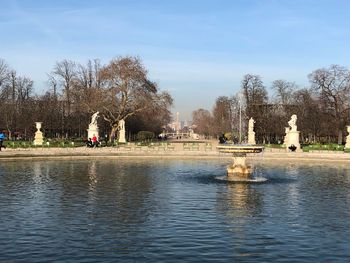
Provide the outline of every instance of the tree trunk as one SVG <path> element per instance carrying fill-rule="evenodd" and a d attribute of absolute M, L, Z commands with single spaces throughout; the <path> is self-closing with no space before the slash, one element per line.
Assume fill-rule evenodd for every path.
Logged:
<path fill-rule="evenodd" d="M 8 129 L 8 140 L 12 140 L 12 133 L 10 129 Z"/>
<path fill-rule="evenodd" d="M 343 139 L 342 131 L 340 128 L 338 131 L 338 145 L 341 145 L 342 143 L 342 137 Z"/>
<path fill-rule="evenodd" d="M 116 125 L 112 126 L 112 127 L 109 138 L 109 142 L 112 143 L 116 137 L 116 134 L 119 128 L 119 126 L 117 125 Z"/>

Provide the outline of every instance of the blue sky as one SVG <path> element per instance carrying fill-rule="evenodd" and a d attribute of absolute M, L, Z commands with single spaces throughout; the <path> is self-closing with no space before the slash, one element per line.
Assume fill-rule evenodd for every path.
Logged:
<path fill-rule="evenodd" d="M 150 78 L 159 84 L 160 89 L 170 91 L 175 101 L 173 112 L 179 111 L 182 120 L 190 119 L 192 111 L 202 107 L 211 110 L 216 98 L 223 95 L 231 96 L 239 90 L 242 77 L 248 73 L 260 75 L 268 88 L 275 79 L 294 81 L 301 87 L 308 86 L 307 75 L 316 69 L 334 64 L 338 64 L 349 67 L 350 59 L 350 1 L 326 0 L 236 0 L 190 0 L 98 1 L 62 0 L 58 1 L 36 0 L 0 0 L 0 57 L 6 60 L 19 74 L 31 77 L 35 82 L 35 89 L 39 93 L 46 88 L 46 74 L 51 71 L 56 61 L 68 59 L 83 63 L 89 59 L 100 58 L 104 64 L 116 56 L 132 55 L 140 56 L 149 72 Z"/>

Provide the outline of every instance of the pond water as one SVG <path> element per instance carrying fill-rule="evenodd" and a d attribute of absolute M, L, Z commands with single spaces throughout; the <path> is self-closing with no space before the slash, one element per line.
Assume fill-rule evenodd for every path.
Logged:
<path fill-rule="evenodd" d="M 140 160 L 127 160 L 113 159 L 109 160 L 29 161 L 0 162 L 0 262 L 194 262 L 341 262 L 350 261 L 350 165 L 335 165 L 257 164 L 255 173 L 268 179 L 266 183 L 254 184 L 230 183 L 214 179 L 226 172 L 227 160 L 158 160 L 154 159 Z"/>

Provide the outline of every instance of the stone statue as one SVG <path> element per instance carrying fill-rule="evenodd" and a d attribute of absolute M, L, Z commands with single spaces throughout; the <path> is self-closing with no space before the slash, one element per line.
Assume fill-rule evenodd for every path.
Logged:
<path fill-rule="evenodd" d="M 253 118 L 252 117 L 249 119 L 248 126 L 248 144 L 256 145 L 254 144 L 256 144 L 254 128 L 254 124 L 255 122 Z"/>
<path fill-rule="evenodd" d="M 286 133 L 284 140 L 284 145 L 286 146 L 286 150 L 289 151 L 301 151 L 301 149 L 299 141 L 299 136 L 300 132 L 298 130 L 297 132 L 297 127 L 296 123 L 297 119 L 297 115 L 293 114 L 288 124 L 291 127 L 286 127 L 285 131 Z"/>
<path fill-rule="evenodd" d="M 297 115 L 293 114 L 291 117 L 291 119 L 288 123 L 288 124 L 291 128 L 290 132 L 291 131 L 297 131 L 297 127 L 296 123 L 297 119 Z"/>
<path fill-rule="evenodd" d="M 93 136 L 96 136 L 98 141 L 99 139 L 99 129 L 97 121 L 99 113 L 98 111 L 94 113 L 91 118 L 91 122 L 90 122 L 88 130 L 87 129 L 88 134 L 88 138 L 93 138 Z"/>
<path fill-rule="evenodd" d="M 99 116 L 98 117 L 99 112 L 98 111 L 92 115 L 90 125 L 97 125 L 97 119 Z"/>
<path fill-rule="evenodd" d="M 125 121 L 124 120 L 120 120 L 119 123 L 119 130 L 125 130 Z"/>
<path fill-rule="evenodd" d="M 118 124 L 119 130 L 119 137 L 118 142 L 122 143 L 126 143 L 125 132 L 125 122 L 122 118 L 122 120 L 120 120 Z"/>
<path fill-rule="evenodd" d="M 255 122 L 253 118 L 252 117 L 249 119 L 248 128 L 248 132 L 253 132 L 254 130 L 254 124 Z"/>
<path fill-rule="evenodd" d="M 350 149 L 350 124 L 348 127 L 347 125 L 347 130 L 348 134 L 346 138 L 345 150 L 346 149 Z"/>

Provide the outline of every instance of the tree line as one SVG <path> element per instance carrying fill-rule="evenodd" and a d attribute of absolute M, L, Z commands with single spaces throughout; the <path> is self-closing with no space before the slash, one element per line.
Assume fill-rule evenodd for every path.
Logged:
<path fill-rule="evenodd" d="M 192 113 L 193 123 L 196 127 L 195 131 L 206 136 L 217 136 L 223 133 L 232 133 L 237 140 L 239 131 L 239 110 L 241 106 L 243 132 L 246 136 L 248 118 L 252 117 L 256 121 L 255 126 L 256 138 L 259 143 L 281 143 L 285 134 L 285 127 L 292 114 L 296 114 L 298 118 L 297 123 L 298 129 L 301 133 L 301 141 L 305 143 L 310 142 L 318 142 L 323 143 L 330 142 L 343 143 L 346 133 L 346 125 L 350 125 L 350 71 L 345 67 L 337 65 L 332 65 L 327 68 L 319 68 L 308 75 L 310 87 L 300 88 L 293 82 L 279 79 L 272 82 L 271 89 L 274 93 L 270 97 L 260 75 L 246 74 L 243 78 L 239 92 L 231 97 L 221 96 L 217 98 L 211 112 L 204 109 L 198 109 Z"/>
<path fill-rule="evenodd" d="M 29 77 L 20 75 L 6 63 L 4 59 L 0 59 L 0 108 L 1 112 L 0 129 L 8 134 L 8 138 L 19 137 L 26 139 L 32 138 L 35 131 L 34 122 L 43 122 L 43 129 L 46 137 L 53 138 L 80 138 L 86 136 L 88 124 L 93 113 L 99 111 L 101 118 L 99 118 L 99 126 L 102 135 L 107 135 L 112 141 L 117 134 L 119 121 L 124 118 L 129 135 L 133 135 L 142 130 L 150 131 L 157 134 L 161 132 L 163 126 L 170 122 L 171 118 L 170 108 L 173 102 L 171 95 L 165 91 L 160 91 L 156 83 L 150 80 L 147 71 L 140 58 L 127 56 L 113 59 L 103 66 L 98 59 L 90 60 L 84 65 L 71 60 L 64 60 L 56 62 L 51 72 L 47 74 L 47 81 L 45 89 L 42 95 L 35 94 L 33 88 L 34 82 Z"/>

